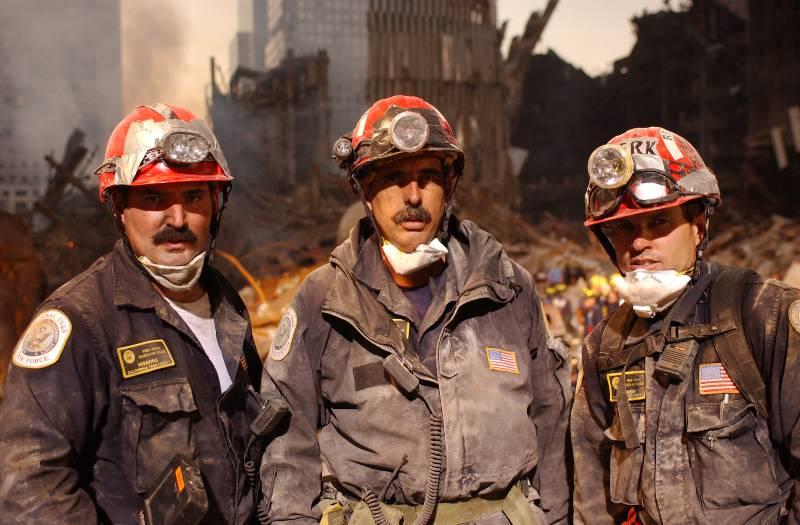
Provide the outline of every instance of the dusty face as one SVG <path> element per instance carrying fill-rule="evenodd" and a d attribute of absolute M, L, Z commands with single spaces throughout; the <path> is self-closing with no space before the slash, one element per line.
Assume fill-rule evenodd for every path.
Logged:
<path fill-rule="evenodd" d="M 602 231 L 607 237 L 615 249 L 617 263 L 621 271 L 625 273 L 638 269 L 653 270 L 671 270 L 684 271 L 693 267 L 696 257 L 696 250 L 704 235 L 704 226 L 702 213 L 693 223 L 687 221 L 679 206 L 669 208 L 606 222 L 602 227 Z"/>
<path fill-rule="evenodd" d="M 144 255 L 157 264 L 175 266 L 186 264 L 206 248 L 210 234 L 210 226 L 213 213 L 213 205 L 208 183 L 175 183 L 137 187 L 129 187 L 127 195 L 127 199 L 122 215 L 122 223 L 134 253 L 138 256 Z"/>
<path fill-rule="evenodd" d="M 382 166 L 364 181 L 366 197 L 383 236 L 402 251 L 413 252 L 419 244 L 430 242 L 436 235 L 443 215 L 448 189 L 448 184 L 439 159 L 431 156 L 423 156 L 399 159 Z"/>

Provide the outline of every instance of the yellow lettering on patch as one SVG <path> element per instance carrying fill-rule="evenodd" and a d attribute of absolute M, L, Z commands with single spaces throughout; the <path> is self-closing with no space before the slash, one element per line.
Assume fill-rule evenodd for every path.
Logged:
<path fill-rule="evenodd" d="M 123 377 L 127 379 L 133 377 L 152 372 L 158 370 L 175 366 L 175 361 L 164 340 L 160 339 L 138 343 L 131 345 L 117 348 L 117 351 Z"/>
<path fill-rule="evenodd" d="M 628 400 L 633 401 L 644 400 L 646 397 L 646 388 L 645 371 L 641 370 L 635 370 L 625 372 L 625 384 Z M 606 374 L 610 396 L 609 400 L 612 402 L 617 402 L 616 393 L 620 382 L 621 372 L 611 373 Z"/>

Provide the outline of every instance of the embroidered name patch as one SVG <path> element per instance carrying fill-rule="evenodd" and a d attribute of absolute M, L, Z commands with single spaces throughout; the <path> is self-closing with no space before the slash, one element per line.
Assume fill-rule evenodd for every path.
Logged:
<path fill-rule="evenodd" d="M 798 300 L 793 302 L 790 306 L 788 310 L 788 317 L 790 322 L 792 326 L 796 332 L 800 333 L 800 300 Z"/>
<path fill-rule="evenodd" d="M 625 372 L 625 387 L 627 395 L 629 401 L 637 401 L 646 399 L 646 379 L 645 381 L 646 372 L 642 370 L 634 370 Z M 617 401 L 617 392 L 622 374 L 620 371 L 616 373 L 610 373 L 606 374 L 609 390 L 609 399 L 612 403 Z"/>
<path fill-rule="evenodd" d="M 132 345 L 117 348 L 118 357 L 123 375 L 126 379 L 170 367 L 175 366 L 175 361 L 164 340 L 158 339 L 139 343 Z"/>
<path fill-rule="evenodd" d="M 519 370 L 515 353 L 513 352 L 491 347 L 485 347 L 485 350 L 489 369 L 502 372 L 506 372 L 515 374 L 519 374 Z"/>
<path fill-rule="evenodd" d="M 294 308 L 290 307 L 283 316 L 276 331 L 271 348 L 268 356 L 275 361 L 279 361 L 283 359 L 288 355 L 292 342 L 297 323 L 297 315 Z"/>
<path fill-rule="evenodd" d="M 739 391 L 726 369 L 721 363 L 709 363 L 705 364 L 701 364 L 699 368 L 699 393 L 702 395 L 725 394 L 738 394 Z"/>
<path fill-rule="evenodd" d="M 36 316 L 26 330 L 15 348 L 13 356 L 13 363 L 18 366 L 26 368 L 43 368 L 51 365 L 58 361 L 71 333 L 72 325 L 66 314 L 59 310 L 51 309 L 42 312 Z"/>

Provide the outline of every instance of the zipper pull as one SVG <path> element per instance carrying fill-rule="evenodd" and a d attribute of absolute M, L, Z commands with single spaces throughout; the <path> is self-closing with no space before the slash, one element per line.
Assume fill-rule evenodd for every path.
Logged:
<path fill-rule="evenodd" d="M 721 424 L 724 420 L 724 412 L 726 404 L 729 402 L 729 394 L 725 393 L 723 399 L 720 404 L 719 413 L 719 417 Z"/>
<path fill-rule="evenodd" d="M 709 449 L 713 450 L 716 442 L 717 440 L 717 431 L 709 431 L 708 433 L 707 431 L 705 438 L 708 443 Z"/>

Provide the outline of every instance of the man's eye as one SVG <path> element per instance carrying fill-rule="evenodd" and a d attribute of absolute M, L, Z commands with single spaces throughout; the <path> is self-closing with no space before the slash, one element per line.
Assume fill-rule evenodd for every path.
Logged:
<path fill-rule="evenodd" d="M 148 204 L 159 204 L 162 200 L 161 196 L 155 195 L 147 195 L 144 197 L 144 201 Z"/>
<path fill-rule="evenodd" d="M 189 203 L 197 203 L 201 201 L 203 197 L 203 195 L 198 193 L 192 193 L 194 194 L 190 194 L 186 197 L 186 201 Z"/>
<path fill-rule="evenodd" d="M 402 179 L 402 175 L 400 174 L 390 174 L 385 178 L 386 182 L 390 185 L 395 185 L 400 183 Z"/>

